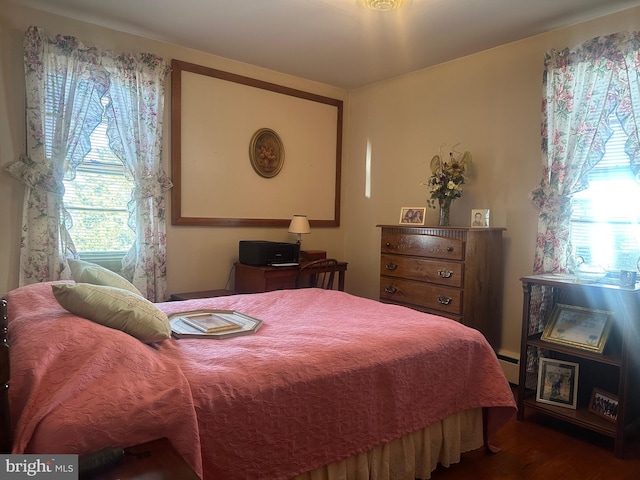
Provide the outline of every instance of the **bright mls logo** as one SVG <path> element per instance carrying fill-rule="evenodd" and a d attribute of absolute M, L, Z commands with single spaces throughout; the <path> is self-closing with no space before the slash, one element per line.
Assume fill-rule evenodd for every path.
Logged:
<path fill-rule="evenodd" d="M 0 455 L 0 478 L 5 479 L 30 479 L 69 480 L 78 480 L 78 455 L 31 455 Z"/>

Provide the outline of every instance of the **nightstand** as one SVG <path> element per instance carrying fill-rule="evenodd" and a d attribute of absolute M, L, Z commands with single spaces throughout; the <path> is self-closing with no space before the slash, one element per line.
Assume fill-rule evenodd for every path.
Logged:
<path fill-rule="evenodd" d="M 124 449 L 128 453 L 118 466 L 92 478 L 94 480 L 130 480 L 134 479 L 143 480 L 172 480 L 176 479 L 185 480 L 199 480 L 198 476 L 175 449 L 167 438 L 163 438 Z"/>
<path fill-rule="evenodd" d="M 235 292 L 229 290 L 221 289 L 211 290 L 202 291 L 171 294 L 169 301 L 180 301 L 194 299 L 207 298 L 224 296 L 233 295 Z"/>
<path fill-rule="evenodd" d="M 301 261 L 313 261 L 321 259 L 327 259 L 326 251 L 322 250 L 300 250 L 299 256 Z"/>

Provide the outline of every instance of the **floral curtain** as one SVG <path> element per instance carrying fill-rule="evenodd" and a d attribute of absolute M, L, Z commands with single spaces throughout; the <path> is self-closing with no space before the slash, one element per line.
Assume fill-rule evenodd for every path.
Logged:
<path fill-rule="evenodd" d="M 543 82 L 542 127 L 542 153 L 543 175 L 539 187 L 532 192 L 533 203 L 540 209 L 533 273 L 566 272 L 574 266 L 571 243 L 571 204 L 573 194 L 588 188 L 588 172 L 603 158 L 606 142 L 612 134 L 608 119 L 610 114 L 615 111 L 629 137 L 627 150 L 632 162 L 637 162 L 640 168 L 640 152 L 636 122 L 640 121 L 633 116 L 632 103 L 640 108 L 640 101 L 634 103 L 640 96 L 640 89 L 630 95 L 629 77 L 637 78 L 639 71 L 637 35 L 615 34 L 592 39 L 573 50 L 551 51 L 546 54 Z M 550 292 L 543 287 L 536 287 L 531 293 L 530 334 L 542 331 L 550 304 Z M 534 365 L 529 365 L 529 371 L 535 371 Z M 529 357 L 535 361 L 535 353 Z"/>
<path fill-rule="evenodd" d="M 100 122 L 102 115 L 101 99 L 106 90 L 105 72 L 100 68 L 98 51 L 85 47 L 73 37 L 58 36 L 49 40 L 40 29 L 31 26 L 26 33 L 24 43 L 26 94 L 26 130 L 27 152 L 7 167 L 7 171 L 26 185 L 24 205 L 19 285 L 23 285 L 48 280 L 69 278 L 70 274 L 66 256 L 75 256 L 75 248 L 68 232 L 70 217 L 63 207 L 64 188 L 62 181 L 66 174 L 72 178 L 76 167 L 90 150 L 89 136 Z"/>
<path fill-rule="evenodd" d="M 164 80 L 170 69 L 165 61 L 152 54 L 125 54 L 109 60 L 108 69 L 111 74 L 110 102 L 107 106 L 108 129 L 107 134 L 110 140 L 110 147 L 123 162 L 135 185 L 129 205 L 129 224 L 136 233 L 135 242 L 123 260 L 123 272 L 146 297 L 154 301 L 165 301 L 167 296 L 166 281 L 166 229 L 164 192 L 173 186 L 163 170 L 161 164 L 162 142 L 162 122 L 164 106 Z"/>
<path fill-rule="evenodd" d="M 570 224 L 572 195 L 588 187 L 587 173 L 604 156 L 604 145 L 612 133 L 608 123 L 608 117 L 617 103 L 620 71 L 618 40 L 616 35 L 605 37 L 598 37 L 582 45 L 576 50 L 551 51 L 546 54 L 543 82 L 542 128 L 542 152 L 543 174 L 539 187 L 531 193 L 533 200 L 540 210 L 536 251 L 534 261 L 534 273 L 565 272 L 571 265 Z"/>
<path fill-rule="evenodd" d="M 621 90 L 626 94 L 619 99 L 616 114 L 628 138 L 625 147 L 625 151 L 629 157 L 631 168 L 635 175 L 637 180 L 640 181 L 640 115 L 634 115 L 634 112 L 640 112 L 640 32 L 632 32 L 626 39 L 621 50 L 621 55 L 625 67 L 624 74 L 620 78 Z"/>
<path fill-rule="evenodd" d="M 164 100 L 164 81 L 169 69 L 164 60 L 151 54 L 124 54 L 116 57 L 109 52 L 86 47 L 73 37 L 59 35 L 48 39 L 40 28 L 30 26 L 25 35 L 25 67 L 27 102 L 27 154 L 7 167 L 8 171 L 26 185 L 21 252 L 20 285 L 43 281 L 70 278 L 67 258 L 77 256 L 69 234 L 70 218 L 63 205 L 64 187 L 61 180 L 74 178 L 76 169 L 90 150 L 90 134 L 101 122 L 103 111 L 101 100 L 106 96 L 109 101 L 107 109 L 109 143 L 134 180 L 135 186 L 129 206 L 130 216 L 129 223 L 136 233 L 136 243 L 123 261 L 123 272 L 152 301 L 166 300 L 166 227 L 163 192 L 172 186 L 161 166 L 162 124 Z"/>

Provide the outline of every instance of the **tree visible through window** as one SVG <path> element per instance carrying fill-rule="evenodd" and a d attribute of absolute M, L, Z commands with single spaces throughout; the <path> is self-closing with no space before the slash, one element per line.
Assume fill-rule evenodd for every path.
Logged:
<path fill-rule="evenodd" d="M 571 233 L 573 246 L 576 256 L 581 256 L 587 263 L 601 266 L 611 270 L 636 270 L 636 264 L 640 255 L 640 185 L 630 167 L 629 157 L 624 150 L 627 138 L 617 119 L 613 113 L 609 119 L 613 134 L 606 144 L 606 152 L 603 158 L 589 173 L 589 188 L 574 195 L 573 200 L 572 228 Z"/>
<path fill-rule="evenodd" d="M 77 169 L 75 178 L 64 180 L 65 191 L 64 198 L 64 206 L 71 216 L 73 223 L 69 231 L 77 251 L 81 254 L 110 253 L 121 257 L 133 244 L 135 237 L 133 230 L 129 228 L 127 208 L 134 182 L 126 177 L 123 164 L 110 149 L 106 132 L 107 122 L 103 115 L 103 121 L 94 131 L 91 136 L 91 150 Z"/>

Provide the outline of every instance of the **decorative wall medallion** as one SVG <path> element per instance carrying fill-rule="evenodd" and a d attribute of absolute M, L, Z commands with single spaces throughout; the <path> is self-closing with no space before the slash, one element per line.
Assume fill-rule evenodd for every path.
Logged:
<path fill-rule="evenodd" d="M 255 132 L 251 140 L 249 150 L 251 164 L 254 170 L 261 176 L 267 178 L 275 177 L 281 171 L 284 161 L 284 147 L 282 141 L 275 131 L 267 128 L 262 128 Z"/>

